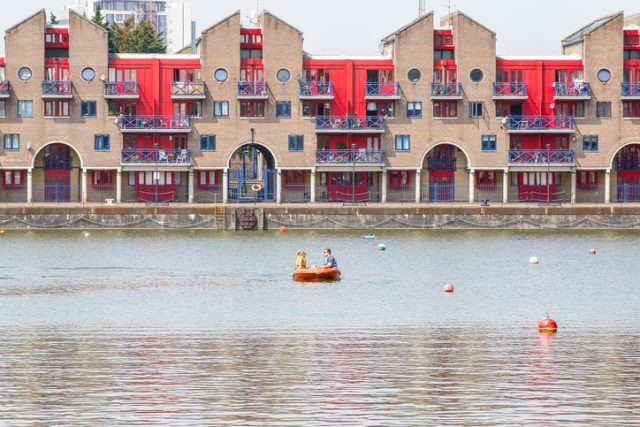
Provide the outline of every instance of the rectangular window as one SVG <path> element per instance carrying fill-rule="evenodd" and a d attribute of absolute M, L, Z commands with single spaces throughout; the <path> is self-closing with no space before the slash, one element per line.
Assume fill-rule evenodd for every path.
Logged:
<path fill-rule="evenodd" d="M 395 150 L 398 151 L 410 151 L 410 135 L 396 135 L 395 138 Z"/>
<path fill-rule="evenodd" d="M 7 150 L 19 150 L 20 146 L 20 135 L 18 134 L 4 134 L 4 149 Z"/>
<path fill-rule="evenodd" d="M 0 100 L 0 117 L 6 117 L 6 101 L 4 100 Z"/>
<path fill-rule="evenodd" d="M 241 101 L 240 104 L 240 118 L 265 118 L 265 101 Z"/>
<path fill-rule="evenodd" d="M 611 116 L 612 107 L 612 103 L 610 102 L 597 102 L 596 107 L 596 117 L 603 118 L 610 118 Z"/>
<path fill-rule="evenodd" d="M 640 102 L 624 101 L 623 104 L 623 117 L 626 118 L 640 118 Z"/>
<path fill-rule="evenodd" d="M 407 117 L 412 118 L 418 118 L 422 117 L 422 102 L 420 101 L 409 101 L 411 102 L 407 102 Z"/>
<path fill-rule="evenodd" d="M 288 140 L 288 147 L 289 151 L 300 151 L 304 150 L 304 136 L 302 135 L 289 135 Z"/>
<path fill-rule="evenodd" d="M 93 177 L 92 186 L 99 188 L 110 188 L 112 185 L 112 175 L 111 171 L 93 171 Z"/>
<path fill-rule="evenodd" d="M 96 105 L 97 105 L 96 101 L 82 101 L 81 104 L 81 115 L 85 117 L 92 117 L 96 116 Z"/>
<path fill-rule="evenodd" d="M 280 101 L 276 102 L 276 117 L 279 118 L 290 118 L 291 116 L 291 102 L 289 101 Z"/>
<path fill-rule="evenodd" d="M 215 151 L 216 149 L 216 135 L 201 135 L 200 141 L 200 147 L 201 151 Z"/>
<path fill-rule="evenodd" d="M 70 113 L 70 105 L 69 101 L 65 100 L 66 101 L 45 101 L 45 117 L 69 117 Z"/>
<path fill-rule="evenodd" d="M 217 117 L 228 117 L 229 115 L 229 101 L 214 101 L 214 116 Z"/>
<path fill-rule="evenodd" d="M 483 107 L 483 102 L 470 102 L 469 105 L 469 117 L 474 118 L 479 118 L 483 117 L 484 108 Z"/>
<path fill-rule="evenodd" d="M 433 114 L 435 118 L 457 118 L 457 101 L 433 101 Z"/>
<path fill-rule="evenodd" d="M 4 171 L 4 187 L 10 189 L 22 188 L 24 186 L 22 176 L 22 171 Z"/>
<path fill-rule="evenodd" d="M 199 171 L 198 178 L 198 186 L 201 188 L 215 188 L 216 184 L 217 184 L 216 179 L 216 171 Z"/>
<path fill-rule="evenodd" d="M 496 149 L 496 145 L 497 139 L 496 135 L 482 135 L 481 142 L 481 147 L 482 151 L 495 151 Z"/>
<path fill-rule="evenodd" d="M 94 135 L 94 150 L 99 151 L 106 151 L 110 150 L 110 137 L 109 135 L 101 134 L 96 134 L 98 135 Z"/>
<path fill-rule="evenodd" d="M 331 115 L 330 103 L 305 102 L 302 102 L 302 113 L 303 117 L 329 116 Z"/>
<path fill-rule="evenodd" d="M 584 135 L 583 138 L 583 151 L 587 151 L 591 152 L 598 151 L 598 135 Z"/>
<path fill-rule="evenodd" d="M 29 100 L 18 100 L 17 103 L 17 116 L 20 117 L 33 117 L 34 112 L 33 109 L 33 101 Z"/>

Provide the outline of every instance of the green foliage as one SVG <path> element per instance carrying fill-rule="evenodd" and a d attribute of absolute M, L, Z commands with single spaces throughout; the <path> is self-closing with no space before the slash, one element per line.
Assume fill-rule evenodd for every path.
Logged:
<path fill-rule="evenodd" d="M 50 12 L 50 24 L 53 25 L 58 25 L 60 23 L 56 16 L 55 16 L 53 12 Z"/>

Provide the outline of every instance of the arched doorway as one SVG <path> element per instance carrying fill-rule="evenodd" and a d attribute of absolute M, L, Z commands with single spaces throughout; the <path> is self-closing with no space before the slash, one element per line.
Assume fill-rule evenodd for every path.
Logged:
<path fill-rule="evenodd" d="M 81 202 L 81 179 L 82 161 L 75 149 L 66 143 L 55 142 L 46 145 L 39 150 L 34 157 L 33 170 L 33 200 L 44 202 Z"/>
<path fill-rule="evenodd" d="M 632 143 L 624 146 L 618 150 L 613 159 L 612 166 L 615 176 L 612 176 L 612 182 L 615 187 L 616 202 L 636 202 L 640 201 L 640 143 Z"/>
<path fill-rule="evenodd" d="M 469 162 L 467 157 L 463 150 L 454 144 L 448 143 L 441 143 L 431 148 L 427 153 L 423 160 L 422 167 L 428 173 L 423 173 L 421 189 L 421 197 L 422 201 L 439 202 L 469 201 L 469 189 L 468 172 Z"/>
<path fill-rule="evenodd" d="M 229 201 L 244 202 L 271 202 L 276 200 L 276 179 L 275 158 L 272 152 L 264 146 L 256 143 L 248 143 L 242 145 L 236 149 L 230 158 L 229 163 L 228 197 Z"/>

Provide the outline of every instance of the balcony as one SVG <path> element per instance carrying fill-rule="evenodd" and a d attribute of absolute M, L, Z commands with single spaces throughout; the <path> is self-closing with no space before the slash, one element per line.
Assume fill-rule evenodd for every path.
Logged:
<path fill-rule="evenodd" d="M 462 99 L 462 87 L 460 83 L 443 83 L 438 82 L 432 83 L 431 100 L 457 100 Z"/>
<path fill-rule="evenodd" d="M 269 88 L 267 82 L 238 82 L 238 99 L 267 99 L 269 95 Z"/>
<path fill-rule="evenodd" d="M 554 149 L 544 150 L 527 150 L 522 149 L 518 150 L 508 150 L 508 163 L 513 164 L 536 165 L 558 164 L 563 165 L 573 164 L 575 162 L 574 151 L 572 150 L 558 150 Z"/>
<path fill-rule="evenodd" d="M 317 133 L 384 133 L 384 118 L 381 116 L 320 116 L 316 117 L 315 129 Z"/>
<path fill-rule="evenodd" d="M 524 100 L 528 98 L 528 88 L 527 83 L 519 82 L 505 82 L 501 83 L 493 83 L 493 94 L 492 98 L 495 100 Z"/>
<path fill-rule="evenodd" d="M 128 81 L 104 81 L 104 99 L 139 99 L 138 82 Z"/>
<path fill-rule="evenodd" d="M 73 96 L 73 86 L 71 81 L 42 81 L 42 98 L 55 98 L 53 99 L 72 98 Z"/>
<path fill-rule="evenodd" d="M 6 81 L 0 81 L 0 99 L 6 99 L 10 98 L 10 91 L 11 87 L 10 82 Z"/>
<path fill-rule="evenodd" d="M 449 157 L 437 158 L 430 156 L 427 159 L 427 169 L 430 171 L 456 171 L 456 157 Z"/>
<path fill-rule="evenodd" d="M 176 100 L 195 99 L 206 99 L 205 86 L 204 82 L 199 81 L 197 82 L 179 82 L 175 81 L 171 83 L 171 98 Z"/>
<path fill-rule="evenodd" d="M 334 88 L 333 83 L 329 82 L 300 82 L 299 85 L 300 92 L 299 93 L 299 99 L 330 100 L 334 99 Z"/>
<path fill-rule="evenodd" d="M 182 165 L 189 165 L 191 162 L 191 151 L 187 149 L 171 149 L 167 150 L 159 149 L 124 149 L 122 152 L 122 156 L 121 163 L 127 165 L 135 164 Z"/>
<path fill-rule="evenodd" d="M 569 116 L 510 116 L 506 119 L 507 132 L 514 134 L 518 133 L 522 134 L 529 133 L 574 133 L 574 118 Z"/>
<path fill-rule="evenodd" d="M 316 164 L 329 165 L 378 165 L 376 166 L 384 165 L 384 151 L 380 150 L 374 150 L 362 149 L 350 150 L 345 149 L 341 150 L 316 150 Z"/>
<path fill-rule="evenodd" d="M 571 83 L 555 83 L 554 100 L 587 100 L 591 98 L 591 88 L 589 83 L 585 82 L 575 82 Z"/>
<path fill-rule="evenodd" d="M 190 121 L 190 116 L 123 116 L 119 119 L 121 132 L 126 133 L 187 133 L 191 132 Z"/>
<path fill-rule="evenodd" d="M 621 94 L 621 99 L 626 100 L 640 100 L 640 82 L 631 83 L 625 82 L 627 83 L 622 83 Z"/>
<path fill-rule="evenodd" d="M 614 169 L 617 171 L 632 171 L 636 172 L 640 171 L 640 160 L 632 158 L 616 157 L 614 161 Z"/>
<path fill-rule="evenodd" d="M 395 100 L 400 99 L 400 83 L 381 83 L 367 82 L 365 88 L 365 99 L 370 100 Z"/>

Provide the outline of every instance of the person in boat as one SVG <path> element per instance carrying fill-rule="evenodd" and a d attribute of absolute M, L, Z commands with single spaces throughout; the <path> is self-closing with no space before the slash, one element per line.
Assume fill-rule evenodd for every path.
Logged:
<path fill-rule="evenodd" d="M 335 258 L 332 254 L 331 248 L 327 248 L 324 250 L 324 254 L 326 258 L 324 267 L 335 268 L 337 268 L 337 262 Z"/>
<path fill-rule="evenodd" d="M 306 256 L 306 252 L 302 249 L 297 252 L 297 256 L 295 266 L 295 270 L 298 271 L 296 270 L 306 269 L 306 262 L 307 264 Z"/>

